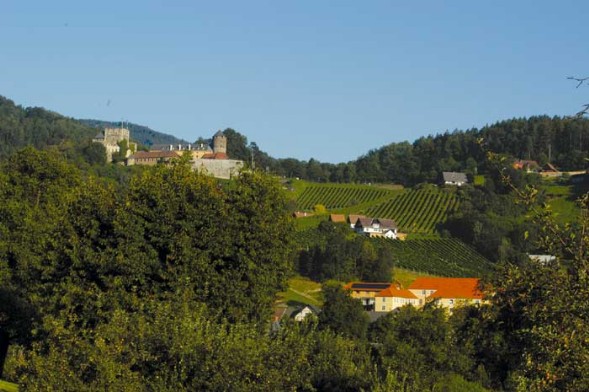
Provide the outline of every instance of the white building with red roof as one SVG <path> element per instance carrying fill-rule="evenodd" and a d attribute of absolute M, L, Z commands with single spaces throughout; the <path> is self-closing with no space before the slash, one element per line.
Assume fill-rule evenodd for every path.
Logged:
<path fill-rule="evenodd" d="M 459 305 L 474 304 L 480 304 L 483 300 L 483 294 L 479 287 L 480 283 L 480 279 L 476 278 L 464 278 L 420 277 L 408 286 L 408 290 L 418 297 L 421 305 L 429 301 L 434 301 L 443 307 L 451 309 Z"/>

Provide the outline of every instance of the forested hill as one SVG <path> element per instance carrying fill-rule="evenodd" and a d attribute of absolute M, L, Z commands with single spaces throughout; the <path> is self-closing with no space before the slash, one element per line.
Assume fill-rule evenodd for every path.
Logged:
<path fill-rule="evenodd" d="M 49 146 L 55 146 L 67 153 L 78 151 L 90 146 L 91 140 L 95 134 L 96 130 L 75 120 L 38 107 L 31 107 L 25 108 L 4 97 L 0 96 L 0 159 L 4 158 L 25 146 L 30 145 L 40 149 Z"/>
<path fill-rule="evenodd" d="M 174 136 L 156 131 L 146 126 L 130 123 L 125 123 L 125 127 L 129 129 L 131 134 L 132 139 L 142 145 L 149 146 L 156 144 L 172 144 L 187 143 L 187 142 Z M 90 126 L 94 128 L 102 129 L 106 127 L 120 127 L 120 122 L 105 121 L 92 119 L 80 119 L 79 121 L 83 124 Z"/>
<path fill-rule="evenodd" d="M 393 182 L 411 186 L 422 182 L 435 182 L 443 171 L 460 171 L 472 174 L 488 172 L 486 150 L 504 154 L 514 159 L 528 159 L 535 160 L 541 165 L 550 162 L 562 170 L 578 170 L 585 169 L 587 165 L 586 159 L 589 155 L 589 123 L 587 119 L 534 116 L 536 117 L 505 120 L 480 129 L 458 130 L 420 138 L 413 142 L 393 143 L 370 151 L 356 160 L 340 164 L 323 163 L 317 160 L 302 161 L 290 158 L 284 159 L 276 159 L 259 150 L 255 143 L 247 144 L 247 138 L 231 129 L 225 131 L 228 137 L 228 150 L 243 160 L 253 156 L 257 167 L 267 168 L 276 174 L 322 182 Z"/>
<path fill-rule="evenodd" d="M 508 120 L 478 129 L 474 128 L 466 131 L 458 131 L 420 138 L 413 143 L 394 143 L 372 151 L 353 162 L 358 180 L 367 181 L 391 181 L 409 184 L 434 181 L 442 171 L 463 171 L 471 174 L 485 172 L 486 150 L 507 155 L 515 159 L 528 159 L 535 160 L 542 165 L 549 162 L 563 170 L 576 170 L 585 169 L 587 164 L 585 160 L 589 155 L 589 121 L 585 119 L 536 116 L 534 117 Z"/>

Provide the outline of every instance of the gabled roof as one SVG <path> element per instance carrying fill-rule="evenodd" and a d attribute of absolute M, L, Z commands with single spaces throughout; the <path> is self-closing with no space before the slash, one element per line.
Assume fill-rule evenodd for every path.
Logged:
<path fill-rule="evenodd" d="M 346 222 L 345 215 L 341 214 L 330 214 L 329 219 L 331 222 L 340 223 L 344 223 Z"/>
<path fill-rule="evenodd" d="M 223 137 L 225 136 L 223 132 L 220 130 L 218 130 L 214 135 L 213 137 L 217 137 L 221 136 Z"/>
<path fill-rule="evenodd" d="M 417 296 L 416 296 L 410 291 L 406 289 L 400 289 L 395 286 L 396 285 L 392 285 L 382 291 L 375 296 L 377 297 L 392 297 L 412 299 L 417 299 Z"/>
<path fill-rule="evenodd" d="M 368 227 L 372 225 L 373 220 L 372 218 L 368 218 L 362 217 L 363 218 L 358 218 L 356 222 L 355 227 Z"/>
<path fill-rule="evenodd" d="M 385 230 L 388 229 L 396 229 L 398 228 L 396 223 L 391 219 L 385 219 L 379 218 L 374 220 L 378 221 L 380 223 L 381 229 Z"/>
<path fill-rule="evenodd" d="M 104 135 L 103 132 L 98 132 L 94 138 L 95 139 L 104 139 Z"/>
<path fill-rule="evenodd" d="M 449 182 L 456 183 L 458 182 L 465 183 L 467 182 L 467 177 L 465 173 L 455 172 L 443 172 L 442 174 L 444 183 L 445 182 Z"/>
<path fill-rule="evenodd" d="M 419 277 L 407 288 L 410 290 L 436 290 L 430 297 L 437 298 L 453 298 L 476 299 L 482 299 L 484 294 L 478 289 L 479 282 L 479 278 L 445 278 Z"/>
<path fill-rule="evenodd" d="M 344 286 L 344 289 L 356 291 L 367 291 L 380 292 L 385 289 L 391 286 L 393 283 L 375 282 L 351 282 Z"/>
<path fill-rule="evenodd" d="M 350 214 L 348 217 L 348 220 L 350 224 L 354 224 L 355 225 L 358 219 L 361 218 L 367 218 L 363 215 Z"/>

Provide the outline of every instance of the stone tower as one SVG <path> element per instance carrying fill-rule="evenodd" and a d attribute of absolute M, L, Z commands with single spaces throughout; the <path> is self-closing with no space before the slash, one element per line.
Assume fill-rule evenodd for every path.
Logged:
<path fill-rule="evenodd" d="M 226 137 L 220 129 L 213 137 L 213 153 L 218 154 L 216 153 L 221 153 L 226 154 L 227 150 L 227 139 Z"/>

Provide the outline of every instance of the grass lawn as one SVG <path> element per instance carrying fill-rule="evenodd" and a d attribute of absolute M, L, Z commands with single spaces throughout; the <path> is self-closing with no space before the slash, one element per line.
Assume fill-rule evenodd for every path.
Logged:
<path fill-rule="evenodd" d="M 18 391 L 18 387 L 17 385 L 6 381 L 0 380 L 0 392 L 16 392 Z"/>
<path fill-rule="evenodd" d="M 288 282 L 289 286 L 286 292 L 282 292 L 278 294 L 278 302 L 284 302 L 288 304 L 298 303 L 318 306 L 322 306 L 323 300 L 321 290 L 321 284 L 300 276 L 292 277 Z"/>
<path fill-rule="evenodd" d="M 302 230 L 319 227 L 320 222 L 329 220 L 329 215 L 312 215 L 314 216 L 299 218 L 295 219 L 295 228 L 298 230 Z"/>
<path fill-rule="evenodd" d="M 567 223 L 574 222 L 578 220 L 580 215 L 580 210 L 578 206 L 574 202 L 569 200 L 565 198 L 553 198 L 548 203 L 552 211 L 555 216 L 557 221 L 563 223 Z"/>

